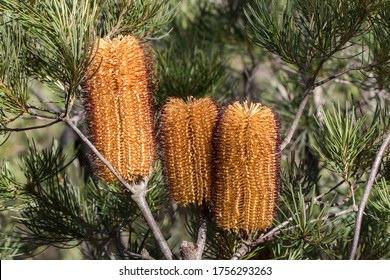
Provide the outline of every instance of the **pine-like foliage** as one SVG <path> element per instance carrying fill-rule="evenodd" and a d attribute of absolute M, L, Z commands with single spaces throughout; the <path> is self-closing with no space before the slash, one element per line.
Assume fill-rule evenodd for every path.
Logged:
<path fill-rule="evenodd" d="M 390 101 L 390 2 L 386 0 L 173 0 L 111 1 L 89 0 L 0 0 L 0 258 L 95 259 L 389 259 L 390 191 Z"/>

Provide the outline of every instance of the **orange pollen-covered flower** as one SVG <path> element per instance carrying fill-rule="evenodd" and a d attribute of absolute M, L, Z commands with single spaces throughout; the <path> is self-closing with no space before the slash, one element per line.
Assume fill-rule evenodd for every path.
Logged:
<path fill-rule="evenodd" d="M 113 39 L 105 38 L 99 40 L 99 46 L 95 56 L 87 71 L 89 78 L 85 84 L 86 94 L 85 103 L 88 114 L 88 123 L 92 142 L 98 150 L 125 180 L 130 181 L 137 180 L 148 175 L 152 168 L 152 164 L 156 157 L 154 133 L 154 120 L 152 92 L 155 86 L 155 61 L 149 46 L 131 35 Z M 100 160 L 96 158 L 96 167 L 101 178 L 108 182 L 116 182 L 116 178 Z"/>
<path fill-rule="evenodd" d="M 161 139 L 164 171 L 170 195 L 174 201 L 184 206 L 190 203 L 195 203 L 200 205 L 205 201 L 209 201 L 211 196 L 212 148 L 212 140 L 214 127 L 217 119 L 218 109 L 213 100 L 209 98 L 205 98 L 195 99 L 191 97 L 186 102 L 178 98 L 170 98 L 167 103 L 163 106 L 160 124 Z"/>
<path fill-rule="evenodd" d="M 236 102 L 227 107 L 222 114 L 217 125 L 214 142 L 215 156 L 215 175 L 213 187 L 213 201 L 217 225 L 223 229 L 242 230 L 248 233 L 258 231 L 262 231 L 271 226 L 275 211 L 279 188 L 280 158 L 280 124 L 275 112 L 259 103 L 243 104 Z"/>

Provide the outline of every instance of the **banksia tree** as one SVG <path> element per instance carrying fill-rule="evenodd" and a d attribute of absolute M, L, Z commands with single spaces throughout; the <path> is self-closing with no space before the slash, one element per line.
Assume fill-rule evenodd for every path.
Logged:
<path fill-rule="evenodd" d="M 100 40 L 97 52 L 88 71 L 92 76 L 86 83 L 86 106 L 88 110 L 90 133 L 94 144 L 98 150 L 113 166 L 124 179 L 130 181 L 147 176 L 151 169 L 155 158 L 154 119 L 152 104 L 152 91 L 155 85 L 154 76 L 154 60 L 149 47 L 144 43 L 132 36 L 112 39 L 106 38 Z M 96 165 L 100 176 L 109 183 L 117 179 L 104 164 L 97 158 Z"/>
<path fill-rule="evenodd" d="M 390 259 L 389 223 L 390 219 L 390 118 L 389 114 L 390 72 L 390 1 L 376 0 L 277 0 L 160 1 L 35 0 L 31 1 L 0 0 L 0 258 L 28 258 L 147 259 L 264 259 Z M 150 96 L 154 86 L 154 64 L 150 48 L 135 38 L 153 38 L 153 47 L 158 57 L 159 92 L 153 96 L 159 110 L 168 95 L 184 99 L 189 95 L 199 98 L 212 97 L 221 105 L 237 100 L 270 104 L 278 111 L 283 126 L 280 190 L 278 195 L 278 122 L 270 109 L 259 104 L 232 104 L 212 122 L 216 109 L 212 102 L 169 100 L 161 116 L 167 126 L 162 131 L 163 165 L 157 160 L 149 173 L 154 156 L 153 121 Z M 84 172 L 85 147 L 103 162 L 96 159 L 97 173 Z M 205 203 L 209 207 L 198 206 L 176 209 L 167 193 L 167 184 L 172 198 L 182 205 Z M 119 183 L 111 184 L 115 179 L 102 163 L 118 175 Z M 87 180 L 88 176 L 98 174 L 105 180 Z M 70 253 L 52 249 L 57 248 L 74 248 Z M 213 152 L 209 142 L 214 124 Z M 84 125 L 89 125 L 90 135 L 83 135 Z M 275 226 L 270 226 L 276 207 Z"/>
<path fill-rule="evenodd" d="M 219 227 L 226 229 L 241 230 L 248 232 L 261 231 L 271 226 L 274 215 L 279 185 L 279 163 L 280 153 L 279 122 L 274 112 L 269 108 L 257 103 L 248 104 L 235 102 L 227 107 L 219 120 L 215 137 L 215 176 L 213 200 L 215 209 L 216 221 Z"/>
<path fill-rule="evenodd" d="M 166 179 L 170 195 L 174 201 L 185 206 L 190 203 L 197 203 L 199 206 L 204 201 L 209 201 L 211 193 L 212 151 L 212 142 L 213 132 L 218 113 L 218 108 L 212 99 L 208 98 L 195 99 L 191 97 L 187 101 L 177 98 L 170 98 L 163 108 L 161 116 L 161 125 L 162 155 Z"/>

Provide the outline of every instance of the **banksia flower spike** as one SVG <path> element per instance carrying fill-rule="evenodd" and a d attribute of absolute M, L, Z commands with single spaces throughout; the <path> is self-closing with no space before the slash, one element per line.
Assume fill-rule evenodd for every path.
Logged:
<path fill-rule="evenodd" d="M 191 97 L 187 101 L 177 98 L 170 98 L 167 103 L 163 106 L 161 117 L 160 126 L 163 164 L 169 192 L 173 200 L 184 206 L 190 203 L 195 203 L 200 205 L 205 201 L 209 201 L 211 194 L 212 150 L 212 140 L 214 127 L 217 119 L 218 109 L 214 101 L 208 98 L 195 99 Z"/>
<path fill-rule="evenodd" d="M 279 180 L 280 140 L 279 135 L 280 125 L 275 113 L 269 108 L 258 103 L 246 104 L 235 102 L 224 110 L 218 122 L 214 141 L 215 157 L 215 174 L 213 190 L 213 202 L 217 225 L 223 229 L 242 230 L 247 233 L 264 230 L 271 226 L 274 215 L 279 186 Z"/>
<path fill-rule="evenodd" d="M 96 55 L 87 72 L 92 77 L 85 83 L 86 95 L 85 101 L 88 114 L 89 128 L 92 141 L 97 149 L 113 166 L 125 180 L 132 181 L 147 176 L 151 169 L 155 157 L 154 120 L 152 98 L 152 91 L 155 84 L 154 78 L 155 64 L 150 48 L 144 43 L 132 36 L 111 39 L 101 39 Z M 96 166 L 100 177 L 108 182 L 113 182 L 117 179 L 102 162 L 96 158 Z"/>

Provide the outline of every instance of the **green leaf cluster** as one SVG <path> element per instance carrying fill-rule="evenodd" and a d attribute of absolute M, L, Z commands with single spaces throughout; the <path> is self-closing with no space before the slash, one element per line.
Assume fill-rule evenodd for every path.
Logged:
<path fill-rule="evenodd" d="M 91 179 L 83 185 L 79 185 L 73 181 L 72 176 L 68 176 L 66 171 L 74 159 L 67 160 L 58 145 L 54 144 L 51 149 L 44 149 L 40 151 L 32 144 L 30 148 L 28 154 L 22 157 L 21 167 L 25 178 L 24 182 L 18 182 L 3 168 L 2 178 L 0 182 L 1 192 L 1 201 L 8 201 L 9 205 L 3 205 L 4 209 L 21 211 L 21 216 L 17 219 L 20 224 L 20 230 L 10 234 L 9 238 L 17 239 L 20 246 L 19 254 L 27 256 L 43 246 L 53 245 L 62 248 L 72 248 L 81 244 L 86 244 L 84 254 L 90 258 L 101 259 L 139 258 L 140 256 L 127 255 L 127 252 L 141 252 L 144 248 L 155 257 L 161 257 L 158 247 L 144 223 L 139 210 L 129 193 L 114 185 L 106 185 Z M 159 215 L 166 212 L 166 202 L 161 195 L 163 190 L 159 181 L 162 177 L 157 172 L 150 184 L 148 199 L 152 201 L 151 208 L 154 214 Z M 165 234 L 168 234 L 166 226 Z M 128 238 L 127 242 L 122 240 Z M 6 254 L 5 250 L 2 254 Z"/>
<path fill-rule="evenodd" d="M 38 1 L 34 4 L 27 2 L 3 1 L 0 7 L 0 11 L 17 22 L 19 28 L 23 30 L 24 40 L 24 47 L 29 56 L 29 70 L 30 77 L 41 79 L 50 79 L 53 83 L 60 82 L 66 88 L 69 94 L 74 94 L 78 86 L 85 77 L 84 69 L 91 61 L 94 38 L 94 22 L 98 12 L 97 8 L 94 1 Z"/>
<path fill-rule="evenodd" d="M 175 256 L 179 257 L 180 242 L 187 239 L 196 243 L 201 219 L 207 219 L 207 241 L 203 259 L 229 259 L 240 249 L 250 244 L 241 259 L 347 259 L 354 233 L 355 213 L 350 201 L 353 196 L 359 206 L 378 149 L 390 130 L 389 101 L 390 47 L 388 40 L 390 33 L 390 1 L 344 0 L 254 0 L 186 1 L 128 0 L 110 1 L 100 0 L 18 1 L 0 0 L 0 133 L 7 137 L 12 128 L 26 129 L 32 123 L 50 120 L 59 122 L 66 116 L 83 126 L 83 84 L 87 78 L 85 72 L 99 45 L 98 38 L 133 35 L 150 41 L 157 54 L 159 88 L 155 95 L 157 112 L 168 96 L 185 97 L 191 95 L 197 97 L 211 96 L 221 105 L 237 100 L 255 101 L 274 107 L 282 121 L 282 141 L 305 100 L 304 106 L 291 142 L 282 152 L 279 208 L 271 229 L 251 235 L 221 230 L 215 226 L 212 209 L 181 208 L 171 202 L 166 192 L 160 162 L 156 161 L 153 174 L 148 183 L 147 200 L 153 214 Z M 84 151 L 77 144 L 65 147 L 67 134 L 58 128 L 62 140 L 44 145 L 52 135 L 44 128 L 28 134 L 30 148 L 0 151 L 5 157 L 17 157 L 18 171 L 6 159 L 0 168 L 0 207 L 2 218 L 0 238 L 0 259 L 30 257 L 48 247 L 81 249 L 84 258 L 99 259 L 140 259 L 149 255 L 157 259 L 162 258 L 157 242 L 130 194 L 119 185 L 102 182 L 94 174 L 93 166 L 85 166 L 75 155 Z M 390 152 L 385 152 L 364 215 L 357 259 L 389 259 L 389 213 Z M 16 141 L 27 137 L 22 132 Z"/>
<path fill-rule="evenodd" d="M 390 259 L 390 194 L 389 182 L 382 178 L 375 184 L 366 209 L 366 217 L 363 221 L 362 228 L 362 239 L 359 244 L 359 259 Z"/>
<path fill-rule="evenodd" d="M 377 29 L 380 25 L 384 30 L 379 31 L 383 37 L 388 30 L 386 25 L 382 25 L 383 19 L 383 13 L 387 13 L 389 7 L 387 1 L 372 1 L 336 0 L 287 0 L 285 1 L 257 1 L 253 4 L 249 4 L 245 11 L 251 26 L 250 36 L 255 44 L 265 48 L 269 51 L 276 54 L 285 61 L 293 65 L 299 70 L 305 84 L 312 86 L 325 62 L 337 54 L 342 57 L 342 53 L 347 49 L 352 49 L 352 53 L 348 57 L 359 55 L 366 44 L 360 40 L 364 34 L 371 33 L 371 28 Z M 375 48 L 378 56 L 370 62 L 376 63 L 380 62 L 388 62 L 388 57 L 383 54 L 388 53 L 388 46 L 381 44 Z"/>
<path fill-rule="evenodd" d="M 281 199 L 281 206 L 279 216 L 279 221 L 291 221 L 288 225 L 282 228 L 278 238 L 271 250 L 274 257 L 290 259 L 314 259 L 319 258 L 328 259 L 341 258 L 332 250 L 332 246 L 336 239 L 344 235 L 347 228 L 341 226 L 342 222 L 337 218 L 329 220 L 330 210 L 330 201 L 323 204 L 318 204 L 316 200 L 316 192 L 314 188 L 306 196 L 301 189 L 297 191 L 291 187 L 287 190 L 290 191 L 290 195 L 284 195 Z"/>
<path fill-rule="evenodd" d="M 340 105 L 333 104 L 331 108 L 325 111 L 324 109 L 321 110 L 322 122 L 316 121 L 320 127 L 319 135 L 317 138 L 317 145 L 312 147 L 320 156 L 325 163 L 334 171 L 347 181 L 355 173 L 367 167 L 367 163 L 371 163 L 371 150 L 379 133 L 378 128 L 378 123 L 375 118 L 372 123 L 368 124 L 366 115 L 358 117 L 355 106 L 349 110 L 347 106 L 344 113 L 341 110 Z"/>
<path fill-rule="evenodd" d="M 114 1 L 101 0 L 96 1 L 100 11 L 99 15 L 97 19 L 96 30 L 97 34 L 102 37 L 107 36 L 115 36 L 119 34 L 126 35 L 131 34 L 142 38 L 153 34 L 153 36 L 163 36 L 168 31 L 166 27 L 171 21 L 175 11 L 175 7 L 172 1 L 144 0 L 124 0 Z"/>
<path fill-rule="evenodd" d="M 202 35 L 195 32 L 187 31 L 174 30 L 173 33 L 159 49 L 157 53 L 159 81 L 159 90 L 155 96 L 158 104 L 162 104 L 166 97 L 170 96 L 181 97 L 191 96 L 196 97 L 215 96 L 217 92 L 221 90 L 226 81 L 225 66 L 216 48 L 210 48 L 210 43 L 205 40 Z"/>

